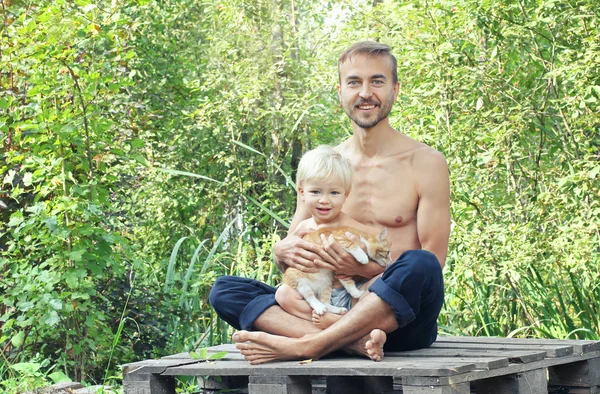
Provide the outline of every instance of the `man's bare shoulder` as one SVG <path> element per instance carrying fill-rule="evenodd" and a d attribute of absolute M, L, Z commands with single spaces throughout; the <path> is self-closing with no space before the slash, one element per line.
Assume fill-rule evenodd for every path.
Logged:
<path fill-rule="evenodd" d="M 412 157 L 412 161 L 413 165 L 418 172 L 439 171 L 446 171 L 447 173 L 448 167 L 447 162 L 443 154 L 436 150 L 425 144 L 420 144 L 422 145 L 414 150 Z"/>
<path fill-rule="evenodd" d="M 343 142 L 339 144 L 334 147 L 334 150 L 343 155 L 348 152 L 351 148 L 351 140 L 350 138 L 343 141 Z"/>

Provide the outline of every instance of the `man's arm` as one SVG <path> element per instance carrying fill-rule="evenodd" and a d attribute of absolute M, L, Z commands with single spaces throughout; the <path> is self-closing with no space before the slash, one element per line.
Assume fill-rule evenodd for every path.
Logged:
<path fill-rule="evenodd" d="M 427 149 L 416 156 L 414 162 L 415 169 L 417 176 L 417 190 L 419 197 L 417 212 L 417 233 L 422 249 L 427 250 L 435 254 L 443 269 L 447 255 L 450 230 L 450 193 L 448 169 L 447 162 L 442 154 L 432 149 Z"/>
<path fill-rule="evenodd" d="M 332 260 L 325 262 L 319 260 L 318 265 L 324 268 L 328 268 L 332 270 L 343 278 L 358 276 L 369 279 L 383 272 L 386 268 L 371 260 L 368 264 L 361 264 L 334 239 L 333 234 L 328 237 L 322 234 L 321 239 L 324 248 L 327 254 L 331 256 Z M 345 234 L 347 238 L 366 252 L 366 245 L 354 234 L 349 232 Z"/>

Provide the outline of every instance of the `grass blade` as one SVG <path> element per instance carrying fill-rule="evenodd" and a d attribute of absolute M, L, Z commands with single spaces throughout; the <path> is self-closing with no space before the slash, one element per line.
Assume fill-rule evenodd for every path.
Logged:
<path fill-rule="evenodd" d="M 205 176 L 189 172 L 165 168 L 156 168 L 156 170 L 173 175 L 180 175 L 192 177 L 210 181 L 223 185 L 225 183 L 224 182 Z"/>
<path fill-rule="evenodd" d="M 281 224 L 287 229 L 289 229 L 290 223 L 289 223 L 285 221 L 278 215 L 255 199 L 245 194 L 243 195 L 268 214 L 274 219 L 278 221 Z"/>
<path fill-rule="evenodd" d="M 174 271 L 174 267 L 176 263 L 177 257 L 178 252 L 181 245 L 188 237 L 186 236 L 179 239 L 176 244 L 171 253 L 168 266 L 167 271 L 164 288 L 164 292 L 167 293 L 169 292 L 169 288 L 173 281 Z"/>

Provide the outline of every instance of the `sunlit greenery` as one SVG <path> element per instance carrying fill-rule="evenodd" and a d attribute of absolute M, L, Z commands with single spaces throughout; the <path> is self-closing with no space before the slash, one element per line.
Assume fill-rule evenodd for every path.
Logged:
<path fill-rule="evenodd" d="M 396 129 L 445 153 L 451 170 L 453 229 L 445 272 L 447 300 L 440 318 L 441 331 L 452 334 L 585 338 L 600 338 L 600 285 L 597 279 L 600 238 L 600 14 L 595 0 L 472 1 L 377 1 L 356 5 L 353 1 L 235 0 L 0 0 L 0 381 L 0 390 L 13 393 L 61 380 L 119 384 L 119 364 L 229 341 L 229 327 L 215 317 L 206 300 L 213 279 L 223 274 L 243 275 L 276 284 L 280 276 L 271 261 L 271 245 L 285 234 L 295 206 L 294 171 L 302 152 L 320 143 L 336 144 L 349 135 L 350 125 L 337 99 L 337 56 L 357 39 L 377 39 L 390 45 L 397 56 L 401 92 L 390 119 Z"/>

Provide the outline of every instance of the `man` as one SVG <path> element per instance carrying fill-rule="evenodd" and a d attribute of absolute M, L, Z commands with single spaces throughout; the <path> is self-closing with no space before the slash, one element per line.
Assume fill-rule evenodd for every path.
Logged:
<path fill-rule="evenodd" d="M 280 268 L 292 267 L 305 271 L 315 271 L 320 267 L 329 267 L 339 274 L 375 277 L 364 285 L 369 291 L 346 315 L 323 330 L 306 321 L 287 314 L 274 301 L 275 289 L 256 281 L 233 277 L 218 278 L 211 292 L 210 301 L 220 317 L 242 331 L 236 332 L 232 338 L 249 363 L 256 364 L 276 360 L 315 359 L 340 348 L 365 355 L 376 361 L 383 359 L 383 350 L 406 350 L 427 347 L 437 338 L 436 321 L 443 302 L 443 288 L 442 269 L 446 259 L 450 228 L 448 167 L 445 159 L 439 152 L 392 129 L 388 117 L 399 90 L 395 59 L 387 45 L 366 41 L 354 44 L 341 55 L 338 66 L 339 80 L 338 92 L 342 106 L 352 122 L 353 136 L 335 148 L 351 161 L 354 171 L 353 189 L 342 210 L 354 219 L 370 227 L 387 228 L 392 245 L 392 259 L 397 261 L 382 274 L 379 266 L 372 262 L 363 267 L 332 239 L 324 239 L 323 247 L 300 239 L 305 234 L 295 230 L 298 223 L 310 215 L 300 199 L 287 237 L 275 245 L 274 254 Z"/>

